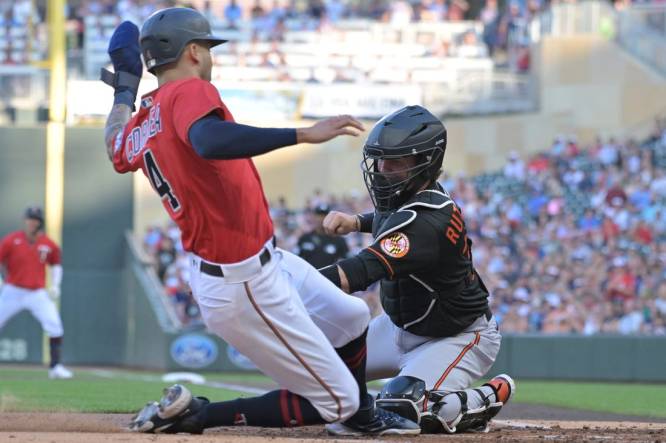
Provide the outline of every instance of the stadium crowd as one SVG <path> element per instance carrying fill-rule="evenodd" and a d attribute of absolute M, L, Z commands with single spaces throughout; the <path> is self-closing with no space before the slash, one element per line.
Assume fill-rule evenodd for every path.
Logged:
<path fill-rule="evenodd" d="M 502 171 L 470 177 L 442 177 L 441 182 L 461 207 L 465 218 L 469 237 L 473 240 L 474 263 L 491 292 L 491 305 L 503 332 L 552 334 L 565 333 L 666 334 L 666 120 L 662 120 L 649 140 L 640 144 L 632 140 L 621 142 L 611 138 L 583 148 L 573 138 L 559 137 L 547 150 L 523 161 L 515 152 L 510 155 Z M 187 263 L 179 245 L 179 232 L 175 226 L 150 228 L 144 238 L 146 247 L 156 258 L 158 272 L 185 323 L 199 322 L 196 306 L 187 289 Z M 365 193 L 338 197 L 315 191 L 306 203 L 305 210 L 293 211 L 282 198 L 271 209 L 279 246 L 294 251 L 299 237 L 312 229 L 311 209 L 323 203 L 335 209 L 351 213 L 365 212 L 373 208 Z M 347 237 L 350 252 L 354 253 L 368 244 L 370 235 L 354 234 Z M 375 314 L 380 310 L 376 289 L 363 295 Z"/>
<path fill-rule="evenodd" d="M 431 42 L 433 53 L 455 56 L 491 56 L 499 49 L 505 49 L 511 44 L 526 47 L 529 40 L 529 24 L 538 13 L 545 9 L 547 2 L 540 0 L 498 2 L 494 0 L 382 0 L 362 1 L 336 0 L 275 0 L 239 2 L 235 0 L 214 1 L 206 0 L 68 0 L 66 9 L 68 45 L 71 57 L 80 58 L 86 42 L 86 34 L 106 40 L 114 27 L 123 19 L 141 23 L 157 9 L 173 6 L 194 7 L 203 12 L 215 28 L 235 30 L 248 24 L 256 41 L 281 42 L 288 30 L 318 30 L 324 32 L 334 29 L 342 19 L 367 19 L 399 26 L 417 22 L 456 22 L 464 20 L 480 21 L 483 25 L 483 33 L 468 31 L 456 36 L 454 41 Z M 0 64 L 21 64 L 45 58 L 48 45 L 45 2 L 28 0 L 1 0 L 0 5 Z"/>

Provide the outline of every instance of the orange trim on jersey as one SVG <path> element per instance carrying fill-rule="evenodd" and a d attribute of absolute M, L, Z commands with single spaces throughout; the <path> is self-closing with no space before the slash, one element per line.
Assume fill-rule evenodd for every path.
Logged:
<path fill-rule="evenodd" d="M 248 282 L 244 282 L 244 287 L 248 298 L 254 309 L 279 340 L 283 343 L 288 350 L 328 393 L 334 400 L 337 406 L 337 419 L 333 421 L 338 421 L 342 418 L 341 414 L 342 410 L 342 406 L 340 398 L 335 393 L 329 385 L 308 365 L 304 359 L 287 341 L 277 328 L 263 312 L 255 300 L 249 286 Z"/>
<path fill-rule="evenodd" d="M 480 333 L 476 331 L 474 340 L 467 344 L 456 358 L 447 368 L 434 386 L 432 390 L 435 391 L 439 388 L 451 372 L 469 350 L 480 342 Z M 427 411 L 427 396 L 424 402 L 424 407 L 423 411 Z"/>
<path fill-rule="evenodd" d="M 394 275 L 394 273 L 393 269 L 388 261 L 382 254 L 370 247 L 368 247 L 367 250 L 372 253 L 380 259 L 384 264 L 388 270 L 390 274 L 390 278 L 392 279 Z"/>

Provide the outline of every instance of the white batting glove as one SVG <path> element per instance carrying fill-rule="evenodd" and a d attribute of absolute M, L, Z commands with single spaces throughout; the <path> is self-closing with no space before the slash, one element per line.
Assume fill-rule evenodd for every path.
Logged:
<path fill-rule="evenodd" d="M 51 286 L 51 289 L 50 287 L 49 292 L 51 296 L 54 300 L 58 300 L 60 298 L 61 294 L 61 288 L 58 286 Z"/>

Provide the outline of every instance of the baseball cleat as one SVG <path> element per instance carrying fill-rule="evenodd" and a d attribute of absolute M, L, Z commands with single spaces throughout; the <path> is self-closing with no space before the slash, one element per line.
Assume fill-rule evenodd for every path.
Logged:
<path fill-rule="evenodd" d="M 375 408 L 373 419 L 368 422 L 360 423 L 349 420 L 343 422 L 327 424 L 326 429 L 330 435 L 339 436 L 363 436 L 372 435 L 376 436 L 391 435 L 415 435 L 421 432 L 419 425 L 392 412 L 379 408 Z"/>
<path fill-rule="evenodd" d="M 61 364 L 58 364 L 53 367 L 49 369 L 48 376 L 51 379 L 70 379 L 73 377 L 73 373 Z"/>
<path fill-rule="evenodd" d="M 492 387 L 495 392 L 497 397 L 496 401 L 501 403 L 506 404 L 514 394 L 516 389 L 515 382 L 509 375 L 505 374 L 501 374 L 496 376 L 488 382 L 483 385 Z"/>
<path fill-rule="evenodd" d="M 154 401 L 146 404 L 132 419 L 132 420 L 128 426 L 128 429 L 133 432 L 152 432 L 155 427 L 153 421 L 153 417 L 156 417 L 159 410 L 159 404 Z"/>
<path fill-rule="evenodd" d="M 156 433 L 165 433 L 169 434 L 180 433 L 200 434 L 205 430 L 198 414 L 210 401 L 203 397 L 193 397 L 190 391 L 182 385 L 176 384 L 164 390 L 163 395 L 159 402 L 149 402 L 134 416 L 128 427 L 131 432 Z"/>

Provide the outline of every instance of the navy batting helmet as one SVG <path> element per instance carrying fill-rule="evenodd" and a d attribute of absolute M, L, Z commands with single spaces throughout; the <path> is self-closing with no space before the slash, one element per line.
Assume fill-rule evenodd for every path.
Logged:
<path fill-rule="evenodd" d="M 188 8 L 173 7 L 159 10 L 152 14 L 143 25 L 140 35 L 140 41 L 141 49 L 147 69 L 154 74 L 155 68 L 177 61 L 186 45 L 191 42 L 202 41 L 210 43 L 211 47 L 227 42 L 228 41 L 213 35 L 208 20 L 196 10 Z"/>
<path fill-rule="evenodd" d="M 25 218 L 27 219 L 31 219 L 38 220 L 40 223 L 40 230 L 44 223 L 44 217 L 42 209 L 39 207 L 33 206 L 26 208 L 25 214 Z"/>

